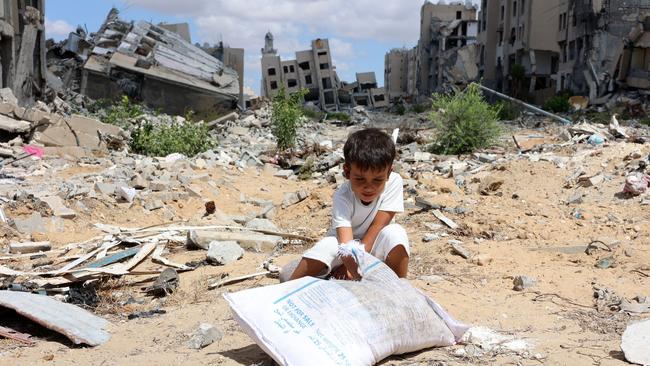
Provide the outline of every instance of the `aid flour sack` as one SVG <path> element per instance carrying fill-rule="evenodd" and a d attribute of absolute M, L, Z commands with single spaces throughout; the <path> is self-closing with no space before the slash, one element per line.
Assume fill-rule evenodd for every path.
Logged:
<path fill-rule="evenodd" d="M 365 255 L 360 266 L 363 277 L 361 281 L 349 281 L 325 280 L 308 277 L 275 285 L 252 289 L 224 295 L 232 310 L 235 318 L 247 334 L 278 363 L 285 366 L 322 365 L 338 365 L 361 366 L 373 365 L 392 354 L 400 354 L 432 347 L 453 345 L 468 328 L 451 318 L 439 305 L 411 285 L 408 281 L 400 279 L 384 263 L 369 255 Z"/>

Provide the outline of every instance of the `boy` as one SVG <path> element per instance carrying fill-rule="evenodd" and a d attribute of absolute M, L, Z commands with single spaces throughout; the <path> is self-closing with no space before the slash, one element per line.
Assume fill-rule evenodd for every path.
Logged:
<path fill-rule="evenodd" d="M 407 275 L 409 255 L 409 245 L 406 232 L 399 224 L 391 224 L 395 213 L 404 211 L 402 178 L 396 173 L 391 172 L 396 153 L 394 143 L 388 135 L 377 129 L 371 128 L 356 132 L 350 135 L 344 146 L 344 176 L 347 180 L 333 195 L 332 226 L 326 237 L 321 240 L 305 253 L 290 277 L 291 280 L 307 276 L 323 276 L 331 273 L 335 278 L 359 279 L 354 261 L 350 257 L 343 260 L 337 255 L 338 246 L 354 239 L 359 239 L 366 251 L 386 263 L 398 276 L 403 278 Z"/>

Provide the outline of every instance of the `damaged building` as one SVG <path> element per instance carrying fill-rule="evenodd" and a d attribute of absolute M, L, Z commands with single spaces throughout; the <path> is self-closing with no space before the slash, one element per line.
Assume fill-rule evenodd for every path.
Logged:
<path fill-rule="evenodd" d="M 537 104 L 541 104 L 555 93 L 554 76 L 558 71 L 559 50 L 556 32 L 549 31 L 550 24 L 556 24 L 559 11 L 559 0 L 532 1 L 528 0 L 483 0 L 481 4 L 479 35 L 480 43 L 479 66 L 482 71 L 483 82 L 487 85 L 495 86 L 497 90 L 505 91 L 518 97 L 530 99 Z"/>
<path fill-rule="evenodd" d="M 558 91 L 567 90 L 577 94 L 588 95 L 593 102 L 612 92 L 618 87 L 629 88 L 650 89 L 650 0 L 561 0 L 556 21 L 557 27 L 557 38 L 560 50 L 559 70 L 556 78 Z"/>
<path fill-rule="evenodd" d="M 37 98 L 41 97 L 45 91 L 46 81 L 44 18 L 44 0 L 25 1 L 11 0 L 4 0 L 0 6 L 0 88 L 10 88 L 20 104 L 30 104 Z"/>
<path fill-rule="evenodd" d="M 389 51 L 385 57 L 384 77 L 388 95 L 392 101 L 401 98 L 414 102 L 418 99 L 425 98 L 435 92 L 443 90 L 453 85 L 465 85 L 479 77 L 479 71 L 477 61 L 479 53 L 479 48 L 477 40 L 478 34 L 477 8 L 473 5 L 457 2 L 449 4 L 434 4 L 426 0 L 421 8 L 420 17 L 420 36 L 417 46 L 413 49 L 397 49 Z"/>
<path fill-rule="evenodd" d="M 310 49 L 296 52 L 294 60 L 282 60 L 273 46 L 273 36 L 269 31 L 265 37 L 265 47 L 261 50 L 262 54 L 261 62 L 262 70 L 262 96 L 272 97 L 276 96 L 282 86 L 289 94 L 306 88 L 308 92 L 305 98 L 305 102 L 312 102 L 324 110 L 339 110 L 340 106 L 338 91 L 340 87 L 340 82 L 333 65 L 328 39 L 320 39 L 312 40 Z"/>
<path fill-rule="evenodd" d="M 136 23 L 120 20 L 116 9 L 112 9 L 99 30 L 89 41 L 92 46 L 83 65 L 81 93 L 93 99 L 114 99 L 124 95 L 144 102 L 148 105 L 169 114 L 183 114 L 188 110 L 199 112 L 221 112 L 235 108 L 241 94 L 240 83 L 237 72 L 219 60 L 189 42 L 181 35 L 150 23 L 142 21 Z"/>
<path fill-rule="evenodd" d="M 362 106 L 375 108 L 388 107 L 388 98 L 384 87 L 378 87 L 375 74 L 374 72 L 364 72 L 360 73 L 356 73 L 356 80 L 350 83 L 342 81 L 338 93 L 341 106 L 347 106 L 349 107 Z"/>

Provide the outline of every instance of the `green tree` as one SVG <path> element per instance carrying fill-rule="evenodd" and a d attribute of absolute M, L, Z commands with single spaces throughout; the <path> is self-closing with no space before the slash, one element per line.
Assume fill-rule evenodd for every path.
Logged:
<path fill-rule="evenodd" d="M 276 137 L 278 149 L 283 150 L 291 149 L 295 146 L 297 131 L 304 113 L 302 107 L 302 101 L 307 92 L 306 88 L 295 93 L 289 95 L 284 88 L 281 88 L 277 96 L 273 99 L 271 119 L 272 125 L 272 134 Z"/>

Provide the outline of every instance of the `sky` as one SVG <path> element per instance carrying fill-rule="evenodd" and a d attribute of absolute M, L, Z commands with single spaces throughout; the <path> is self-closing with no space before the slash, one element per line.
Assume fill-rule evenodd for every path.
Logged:
<path fill-rule="evenodd" d="M 270 30 L 274 36 L 274 45 L 282 59 L 294 59 L 296 51 L 309 49 L 310 41 L 317 38 L 328 38 L 334 65 L 341 81 L 354 81 L 356 72 L 374 71 L 379 84 L 383 86 L 384 54 L 392 48 L 411 47 L 416 45 L 419 33 L 419 13 L 424 0 L 124 0 L 46 0 L 45 20 L 46 37 L 62 40 L 79 25 L 91 32 L 97 31 L 111 8 L 116 7 L 120 12 L 120 18 L 129 21 L 145 20 L 155 24 L 160 22 L 173 23 L 186 22 L 190 24 L 192 42 L 215 44 L 221 41 L 230 46 L 245 49 L 245 59 L 244 84 L 248 92 L 253 91 L 259 95 L 261 74 L 260 58 L 265 34 Z"/>

